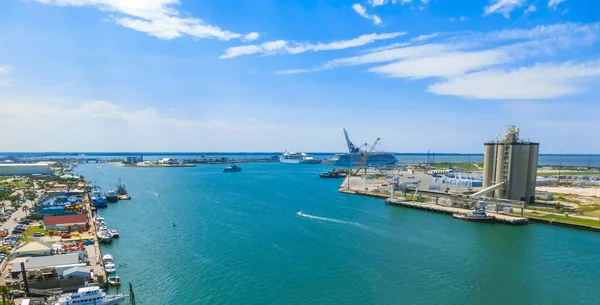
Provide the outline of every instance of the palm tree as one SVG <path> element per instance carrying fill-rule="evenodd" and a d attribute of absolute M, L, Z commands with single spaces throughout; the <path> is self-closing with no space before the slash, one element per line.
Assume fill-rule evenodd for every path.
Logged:
<path fill-rule="evenodd" d="M 2 213 L 4 213 L 4 212 L 6 205 L 4 201 L 0 200 L 0 208 L 2 209 Z"/>
<path fill-rule="evenodd" d="M 21 208 L 21 210 L 25 213 L 26 217 L 27 217 L 29 210 L 29 208 L 25 205 L 24 204 Z"/>
<path fill-rule="evenodd" d="M 10 289 L 5 285 L 0 285 L 0 294 L 2 297 L 3 305 L 7 304 L 6 303 L 6 296 L 10 293 Z"/>

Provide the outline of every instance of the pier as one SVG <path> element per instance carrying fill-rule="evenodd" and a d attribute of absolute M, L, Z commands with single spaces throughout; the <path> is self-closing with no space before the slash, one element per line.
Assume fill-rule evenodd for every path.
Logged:
<path fill-rule="evenodd" d="M 463 214 L 470 213 L 472 210 L 466 209 L 453 207 L 449 207 L 428 203 L 409 201 L 405 199 L 393 198 L 387 198 L 385 201 L 386 204 L 411 208 L 446 214 Z M 495 217 L 495 222 L 505 223 L 511 225 L 524 225 L 528 223 L 528 219 L 524 217 L 519 217 L 498 213 L 494 213 L 486 211 L 487 214 Z"/>
<path fill-rule="evenodd" d="M 367 196 L 377 198 L 385 199 L 385 204 L 446 214 L 468 213 L 473 210 L 459 207 L 443 205 L 438 204 L 438 200 L 442 199 L 443 201 L 464 206 L 471 202 L 476 201 L 476 199 L 460 195 L 437 192 L 419 190 L 418 195 L 435 200 L 435 203 L 411 201 L 403 197 L 392 198 L 389 190 L 383 190 L 387 187 L 381 183 L 373 184 L 368 184 L 364 178 L 359 176 L 350 176 L 345 178 L 339 188 L 338 192 L 349 194 Z M 523 225 L 528 224 L 528 218 L 500 213 L 496 213 L 489 211 L 485 211 L 490 215 L 495 217 L 497 222 L 512 225 Z"/>
<path fill-rule="evenodd" d="M 99 241 L 96 234 L 96 230 L 93 215 L 91 202 L 88 194 L 86 193 L 84 197 L 84 204 L 86 208 L 88 224 L 90 228 L 90 238 L 95 242 L 91 245 L 85 246 L 86 251 L 88 255 L 88 259 L 94 274 L 99 284 L 102 285 L 106 284 L 107 277 L 103 266 L 102 255 L 100 248 Z"/>

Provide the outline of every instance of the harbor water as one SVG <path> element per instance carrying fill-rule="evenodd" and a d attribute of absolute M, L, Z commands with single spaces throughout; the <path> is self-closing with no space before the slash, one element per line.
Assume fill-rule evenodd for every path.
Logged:
<path fill-rule="evenodd" d="M 189 168 L 130 168 L 112 164 L 81 164 L 74 171 L 107 190 L 109 183 L 115 184 L 119 178 L 125 183 L 133 200 L 115 203 L 99 212 L 110 226 L 119 230 L 121 237 L 109 245 L 102 245 L 102 251 L 113 255 L 123 283 L 132 282 L 138 304 L 600 304 L 600 234 L 572 229 L 535 224 L 519 227 L 464 222 L 445 215 L 385 205 L 383 200 L 338 193 L 339 179 L 319 179 L 318 174 L 331 168 L 324 165 L 295 165 L 275 163 L 242 163 L 242 172 L 222 173 L 224 165 L 201 165 Z"/>

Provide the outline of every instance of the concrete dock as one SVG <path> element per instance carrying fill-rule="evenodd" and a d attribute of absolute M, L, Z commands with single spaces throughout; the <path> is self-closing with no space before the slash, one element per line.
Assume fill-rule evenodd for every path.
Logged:
<path fill-rule="evenodd" d="M 97 283 L 102 284 L 106 283 L 107 276 L 103 266 L 102 255 L 99 244 L 99 241 L 96 234 L 96 230 L 94 221 L 92 213 L 92 208 L 88 193 L 84 197 L 84 203 L 86 210 L 89 227 L 90 234 L 90 238 L 94 241 L 93 245 L 89 245 L 85 247 L 91 267 L 96 278 Z"/>
<path fill-rule="evenodd" d="M 409 201 L 405 199 L 388 198 L 385 201 L 386 204 L 398 206 L 429 211 L 440 213 L 449 214 L 463 214 L 470 213 L 472 210 L 466 209 L 453 207 L 449 207 L 428 203 Z M 528 223 L 528 219 L 523 217 L 519 217 L 498 213 L 493 213 L 486 210 L 486 214 L 490 215 L 495 217 L 495 221 L 498 222 L 513 225 L 523 225 Z"/>
<path fill-rule="evenodd" d="M 471 210 L 447 205 L 441 205 L 434 203 L 419 202 L 406 200 L 405 198 L 391 198 L 389 188 L 385 186 L 385 181 L 377 180 L 374 179 L 369 181 L 360 177 L 353 176 L 345 178 L 339 188 L 339 192 L 349 194 L 366 196 L 384 199 L 386 204 L 446 214 L 465 213 L 471 212 Z M 472 201 L 475 199 L 446 193 L 442 193 L 427 191 L 419 191 L 419 195 L 431 198 L 435 200 L 442 199 L 446 202 L 451 202 L 461 204 L 467 201 Z M 509 215 L 505 214 L 486 211 L 490 215 L 495 217 L 497 222 L 513 225 L 523 225 L 528 223 L 528 218 Z"/>

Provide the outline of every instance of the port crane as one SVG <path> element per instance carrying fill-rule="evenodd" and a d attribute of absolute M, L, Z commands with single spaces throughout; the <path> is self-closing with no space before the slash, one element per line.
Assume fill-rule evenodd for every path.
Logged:
<path fill-rule="evenodd" d="M 365 145 L 366 147 L 365 148 L 362 159 L 360 168 L 364 168 L 365 174 L 366 176 L 367 170 L 367 164 L 366 164 L 368 157 L 368 155 L 372 153 L 377 145 L 381 138 L 379 137 L 378 137 L 373 144 L 369 150 L 367 150 L 368 147 L 366 143 Z"/>

